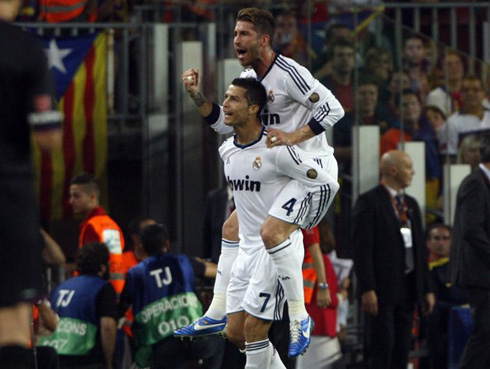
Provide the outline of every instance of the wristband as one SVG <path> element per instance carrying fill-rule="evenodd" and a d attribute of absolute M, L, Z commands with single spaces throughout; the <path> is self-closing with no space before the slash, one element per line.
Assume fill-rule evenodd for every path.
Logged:
<path fill-rule="evenodd" d="M 318 283 L 318 288 L 323 290 L 327 290 L 329 287 L 330 286 L 326 283 Z"/>

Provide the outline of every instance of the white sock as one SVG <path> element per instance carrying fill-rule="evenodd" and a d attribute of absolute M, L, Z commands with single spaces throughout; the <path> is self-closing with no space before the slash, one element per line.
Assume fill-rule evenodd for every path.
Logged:
<path fill-rule="evenodd" d="M 268 339 L 260 341 L 254 342 L 246 342 L 246 362 L 245 369 L 269 369 L 270 367 L 272 355 L 272 346 Z"/>
<path fill-rule="evenodd" d="M 270 343 L 270 347 L 272 350 L 272 352 L 270 364 L 270 369 L 286 369 L 286 367 L 282 361 L 278 352 L 276 348 Z"/>
<path fill-rule="evenodd" d="M 305 307 L 304 300 L 303 280 L 302 271 L 302 266 L 304 254 L 301 231 L 297 230 L 291 234 L 289 238 L 273 248 L 267 250 L 275 264 L 280 282 L 284 289 L 285 296 L 288 302 L 288 309 L 290 320 L 300 320 L 305 319 L 308 315 Z"/>
<path fill-rule="evenodd" d="M 223 319 L 226 314 L 226 293 L 230 278 L 231 268 L 238 254 L 238 249 L 239 241 L 229 241 L 222 238 L 222 246 L 217 268 L 218 272 L 216 277 L 213 291 L 214 293 L 213 298 L 205 316 L 218 320 Z"/>

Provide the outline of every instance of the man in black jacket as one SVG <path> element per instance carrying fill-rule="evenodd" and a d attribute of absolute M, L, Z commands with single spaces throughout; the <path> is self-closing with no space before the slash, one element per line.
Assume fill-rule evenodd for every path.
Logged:
<path fill-rule="evenodd" d="M 354 254 L 354 265 L 358 280 L 358 285 L 362 301 L 362 307 L 365 312 L 365 360 L 368 367 L 378 369 L 405 369 L 407 365 L 414 308 L 417 303 L 428 313 L 434 307 L 434 297 L 430 287 L 425 244 L 420 211 L 417 201 L 402 191 L 411 184 L 414 172 L 411 158 L 402 151 L 394 150 L 383 154 L 381 161 L 382 183 L 359 197 L 353 210 L 352 239 Z"/>
<path fill-rule="evenodd" d="M 490 147 L 487 146 L 483 151 L 480 166 L 462 182 L 458 191 L 453 231 L 453 240 L 451 248 L 450 277 L 451 282 L 458 284 L 466 288 L 474 322 L 474 330 L 466 345 L 460 364 L 460 369 L 477 368 L 490 368 L 490 353 L 489 349 L 490 335 L 490 197 Z"/>
<path fill-rule="evenodd" d="M 21 0 L 0 0 L 0 44 L 3 50 L 0 54 L 0 222 L 0 367 L 15 369 L 32 368 L 32 355 L 27 348 L 30 342 L 30 330 L 29 317 L 33 299 L 38 298 L 42 290 L 41 239 L 39 234 L 40 224 L 38 215 L 39 211 L 34 187 L 35 177 L 31 162 L 31 137 L 41 150 L 50 151 L 60 146 L 62 130 L 60 113 L 54 110 L 52 95 L 52 86 L 45 56 L 39 41 L 16 25 L 9 23 L 16 18 Z"/>

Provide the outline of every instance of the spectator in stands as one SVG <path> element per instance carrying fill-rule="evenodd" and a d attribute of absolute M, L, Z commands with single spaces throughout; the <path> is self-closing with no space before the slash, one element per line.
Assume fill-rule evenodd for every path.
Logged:
<path fill-rule="evenodd" d="M 84 219 L 80 225 L 79 246 L 80 247 L 87 243 L 96 242 L 103 242 L 108 246 L 110 253 L 110 280 L 117 294 L 121 293 L 124 283 L 125 272 L 123 262 L 122 253 L 124 249 L 124 239 L 122 231 L 115 221 L 109 217 L 100 205 L 100 188 L 97 179 L 91 174 L 82 173 L 74 177 L 71 182 L 69 202 L 73 209 L 74 215 L 83 215 Z"/>
<path fill-rule="evenodd" d="M 326 31 L 325 42 L 325 48 L 320 56 L 315 61 L 313 65 L 314 77 L 320 80 L 321 79 L 331 74 L 331 52 L 333 44 L 338 40 L 343 40 L 350 43 L 354 44 L 354 39 L 352 30 L 346 26 L 338 23 L 334 23 L 329 25 Z"/>
<path fill-rule="evenodd" d="M 380 132 L 383 133 L 387 131 L 389 127 L 388 122 L 390 118 L 378 105 L 378 86 L 376 78 L 365 75 L 359 78 L 357 92 L 358 106 L 358 111 L 352 111 L 347 113 L 334 127 L 334 147 L 337 160 L 341 163 L 349 163 L 352 159 L 352 129 L 355 125 L 357 119 L 359 125 L 372 125 L 380 127 Z M 350 169 L 346 168 L 347 172 L 350 173 Z"/>
<path fill-rule="evenodd" d="M 427 336 L 431 359 L 432 369 L 448 369 L 448 326 L 450 310 L 454 306 L 462 305 L 467 303 L 467 298 L 466 293 L 461 287 L 454 285 L 448 285 L 449 269 L 449 259 L 451 239 L 451 227 L 440 223 L 436 223 L 429 226 L 426 233 L 426 244 L 430 253 L 430 261 L 429 266 L 431 279 L 436 299 L 436 303 L 433 311 L 428 317 Z"/>
<path fill-rule="evenodd" d="M 459 369 L 482 368 L 488 368 L 490 364 L 490 352 L 488 344 L 490 339 L 490 236 L 490 146 L 488 145 L 482 150 L 482 159 L 479 167 L 464 179 L 459 188 L 457 196 L 453 230 L 453 240 L 451 245 L 450 264 L 450 282 L 461 286 L 466 289 L 474 323 L 474 329 L 465 347 L 460 363 Z"/>
<path fill-rule="evenodd" d="M 393 57 L 389 50 L 383 47 L 378 46 L 374 46 L 368 49 L 364 57 L 364 67 L 360 71 L 362 76 L 364 74 L 371 76 L 376 79 L 378 86 L 386 85 L 393 71 Z"/>
<path fill-rule="evenodd" d="M 410 88 L 418 94 L 422 101 L 425 101 L 428 92 L 428 74 L 430 70 L 430 62 L 427 56 L 427 49 L 424 40 L 419 36 L 413 35 L 405 40 L 403 52 L 403 68 L 408 72 L 410 79 Z"/>
<path fill-rule="evenodd" d="M 298 28 L 296 16 L 294 12 L 290 11 L 286 11 L 277 15 L 275 19 L 276 24 L 272 44 L 274 51 L 287 57 L 292 58 L 305 67 L 308 63 L 308 46 Z"/>
<path fill-rule="evenodd" d="M 421 141 L 425 143 L 425 162 L 426 202 L 429 207 L 434 208 L 438 207 L 442 170 L 438 145 L 439 141 L 436 133 L 431 125 L 423 117 L 419 96 L 411 90 L 404 90 L 401 96 L 401 101 L 402 111 L 400 115 L 402 119 L 401 125 L 390 129 L 380 137 L 380 151 L 381 155 L 390 150 L 399 149 L 401 141 L 405 142 L 414 141 Z M 397 99 L 396 103 L 399 104 Z"/>
<path fill-rule="evenodd" d="M 440 139 L 442 127 L 446 120 L 446 116 L 438 107 L 429 105 L 425 105 L 423 109 L 423 115 L 432 128 L 436 134 L 438 140 Z"/>
<path fill-rule="evenodd" d="M 387 130 L 380 138 L 380 153 L 381 155 L 388 151 L 399 149 L 401 141 L 406 142 L 411 141 L 419 128 L 422 110 L 422 107 L 418 95 L 412 90 L 408 89 L 403 91 L 401 95 L 397 95 L 395 99 L 395 106 L 401 106 L 401 110 L 399 114 L 402 120 L 398 122 L 395 126 Z"/>
<path fill-rule="evenodd" d="M 462 107 L 460 111 L 450 116 L 445 124 L 442 128 L 441 137 L 441 153 L 449 153 L 451 162 L 455 162 L 458 147 L 463 135 L 470 132 L 475 133 L 479 131 L 490 129 L 490 111 L 485 111 L 482 105 L 485 93 L 481 79 L 475 76 L 468 76 L 463 79 L 462 88 Z"/>
<path fill-rule="evenodd" d="M 429 277 L 421 214 L 418 204 L 414 198 L 403 193 L 411 183 L 414 172 L 411 158 L 403 151 L 389 151 L 382 156 L 380 167 L 382 177 L 379 185 L 359 197 L 353 210 L 351 234 L 354 253 L 354 263 L 362 307 L 365 313 L 365 334 L 364 359 L 367 367 L 373 369 L 406 368 L 410 346 L 413 315 L 415 304 L 419 305 L 425 313 L 430 313 L 434 305 L 434 295 L 428 282 Z"/>
<path fill-rule="evenodd" d="M 400 95 L 404 90 L 410 89 L 410 79 L 408 75 L 405 71 L 395 71 L 390 77 L 387 85 L 380 86 L 379 101 L 378 105 L 379 105 L 384 114 L 388 116 L 388 125 L 391 126 L 395 124 L 399 118 L 398 113 L 399 107 L 396 103 L 396 97 Z"/>
<path fill-rule="evenodd" d="M 445 116 L 450 116 L 453 112 L 458 111 L 461 105 L 461 90 L 464 73 L 464 69 L 463 62 L 460 55 L 456 52 L 450 50 L 442 56 L 438 66 L 441 70 L 441 84 L 430 92 L 427 97 L 426 104 L 432 106 L 436 106 L 443 112 Z"/>
<path fill-rule="evenodd" d="M 469 164 L 472 171 L 477 168 L 481 160 L 481 154 L 482 144 L 480 139 L 476 134 L 471 134 L 464 137 L 461 142 L 458 152 L 456 162 L 458 164 Z"/>
<path fill-rule="evenodd" d="M 352 111 L 355 106 L 354 100 L 353 73 L 355 66 L 355 49 L 354 44 L 341 39 L 334 42 L 331 52 L 331 74 L 328 76 L 320 80 L 320 82 L 332 91 L 332 92 L 339 101 L 346 112 Z"/>
<path fill-rule="evenodd" d="M 145 253 L 144 260 L 128 272 L 125 286 L 120 301 L 119 316 L 123 316 L 129 307 L 133 307 L 135 322 L 133 328 L 138 344 L 135 356 L 135 360 L 139 367 L 150 366 L 154 369 L 170 368 L 179 369 L 190 359 L 204 359 L 204 368 L 219 368 L 221 364 L 223 342 L 216 336 L 200 341 L 182 341 L 172 336 L 175 328 L 187 325 L 202 315 L 202 307 L 196 295 L 194 284 L 194 276 L 205 276 L 206 265 L 190 258 L 185 255 L 173 254 L 168 253 L 169 245 L 167 232 L 163 225 L 149 225 L 143 229 L 141 237 Z M 158 315 L 152 313 L 156 306 L 163 306 Z"/>
<path fill-rule="evenodd" d="M 111 284 L 107 282 L 109 273 L 109 251 L 106 245 L 102 243 L 90 243 L 83 246 L 80 251 L 77 262 L 80 275 L 69 279 L 58 286 L 50 295 L 50 301 L 53 308 L 60 318 L 59 326 L 52 335 L 40 338 L 40 345 L 52 346 L 56 348 L 59 355 L 62 368 L 95 368 L 100 367 L 112 369 L 117 326 L 116 321 L 117 317 L 116 294 Z"/>

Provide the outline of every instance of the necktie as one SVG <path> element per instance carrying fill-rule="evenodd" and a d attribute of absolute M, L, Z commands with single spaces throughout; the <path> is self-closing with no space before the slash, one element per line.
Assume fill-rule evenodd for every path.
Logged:
<path fill-rule="evenodd" d="M 408 226 L 408 221 L 407 210 L 404 201 L 403 194 L 397 194 L 395 197 L 396 206 L 398 211 L 400 221 L 403 227 Z M 405 264 L 406 268 L 405 272 L 410 273 L 414 268 L 414 264 L 413 247 L 409 248 L 405 247 Z M 413 238 L 412 241 L 413 243 Z"/>

